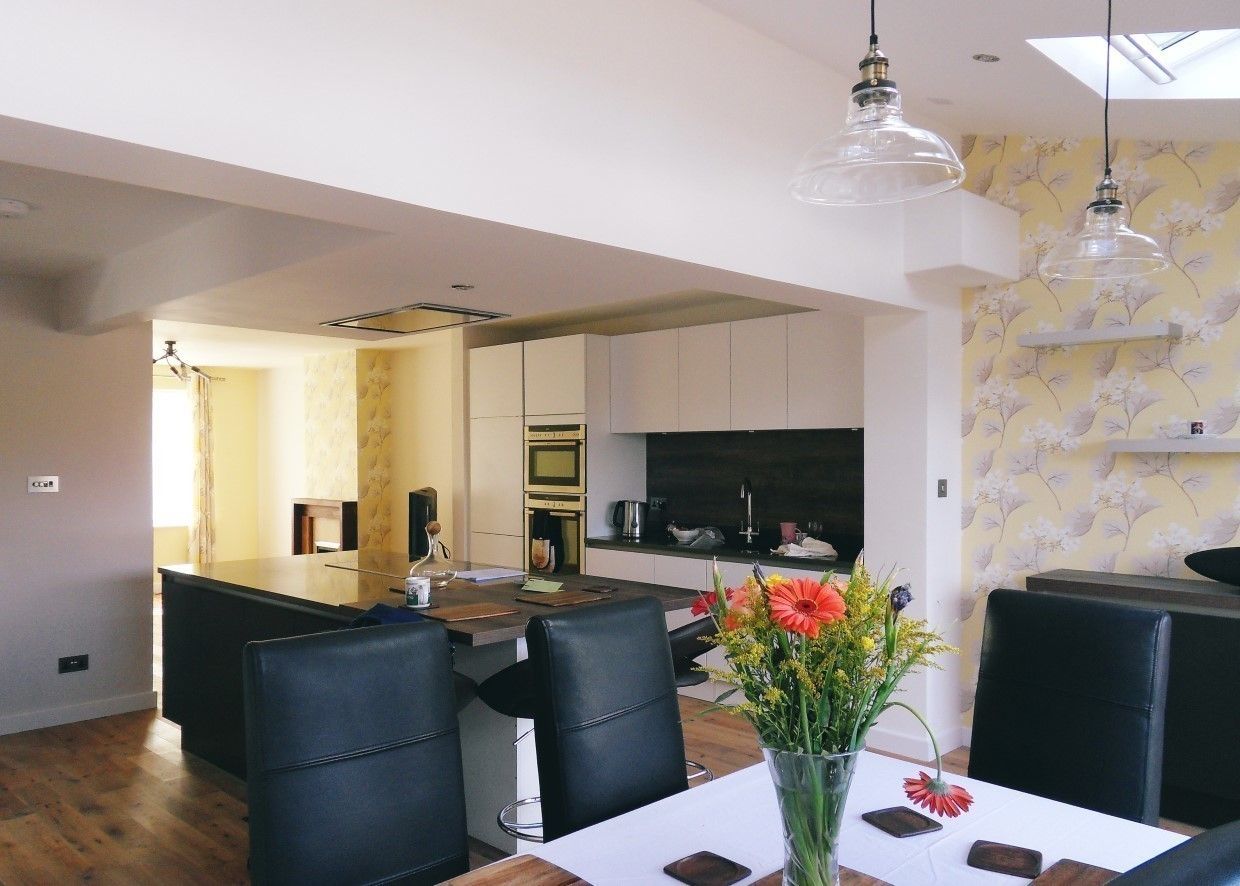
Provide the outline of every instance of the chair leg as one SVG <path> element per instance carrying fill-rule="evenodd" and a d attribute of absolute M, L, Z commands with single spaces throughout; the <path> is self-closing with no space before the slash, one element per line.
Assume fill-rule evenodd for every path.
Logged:
<path fill-rule="evenodd" d="M 508 835 L 518 839 L 539 843 L 544 842 L 542 831 L 543 824 L 541 820 L 533 822 L 522 822 L 515 820 L 521 808 L 537 804 L 541 807 L 541 797 L 530 797 L 517 800 L 504 806 L 498 813 L 496 818 L 497 824 L 502 831 Z"/>
<path fill-rule="evenodd" d="M 713 772 L 704 765 L 698 762 L 690 760 L 685 761 L 687 769 L 694 773 L 687 776 L 687 780 L 692 781 L 699 778 L 704 778 L 706 782 L 712 781 L 714 777 Z"/>

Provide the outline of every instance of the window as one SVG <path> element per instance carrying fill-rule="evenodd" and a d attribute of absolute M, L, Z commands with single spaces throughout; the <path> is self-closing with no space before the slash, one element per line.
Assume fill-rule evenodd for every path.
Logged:
<path fill-rule="evenodd" d="M 188 526 L 191 518 L 193 461 L 192 414 L 189 393 L 184 384 L 176 383 L 176 387 L 157 388 L 153 391 L 152 454 L 153 525 L 157 527 Z"/>

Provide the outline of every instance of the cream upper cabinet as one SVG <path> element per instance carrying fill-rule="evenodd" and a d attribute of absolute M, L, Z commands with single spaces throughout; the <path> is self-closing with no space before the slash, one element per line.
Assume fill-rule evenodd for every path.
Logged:
<path fill-rule="evenodd" d="M 678 431 L 677 410 L 677 330 L 670 329 L 612 337 L 610 350 L 611 370 L 611 430 L 617 433 L 640 433 Z"/>
<path fill-rule="evenodd" d="M 731 429 L 738 430 L 781 429 L 788 427 L 788 375 L 787 320 L 785 315 L 730 322 L 730 379 Z"/>
<path fill-rule="evenodd" d="M 524 412 L 522 385 L 523 350 L 521 342 L 471 349 L 469 353 L 469 418 L 503 416 L 522 416 Z"/>
<path fill-rule="evenodd" d="M 470 419 L 470 532 L 499 534 L 519 537 L 524 535 L 523 486 L 523 431 L 524 425 L 522 417 L 486 417 Z"/>
<path fill-rule="evenodd" d="M 678 431 L 722 431 L 731 429 L 730 323 L 720 323 L 677 329 L 678 377 Z"/>
<path fill-rule="evenodd" d="M 586 413 L 585 335 L 568 336 L 524 342 L 524 369 L 525 415 L 557 415 Z M 522 377 L 518 374 L 518 385 Z"/>
<path fill-rule="evenodd" d="M 788 428 L 839 428 L 863 426 L 863 369 L 864 351 L 862 318 L 816 311 L 789 315 L 787 319 L 788 385 Z"/>

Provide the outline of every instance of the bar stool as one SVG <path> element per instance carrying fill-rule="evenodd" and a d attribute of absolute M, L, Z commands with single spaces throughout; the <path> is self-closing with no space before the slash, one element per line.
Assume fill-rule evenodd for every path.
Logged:
<path fill-rule="evenodd" d="M 490 676 L 477 686 L 477 697 L 497 713 L 517 719 L 535 719 L 538 701 L 531 661 L 527 659 L 513 664 Z M 698 638 L 715 633 L 713 619 L 705 617 L 668 632 L 669 648 L 672 654 L 675 684 L 677 688 L 698 685 L 708 680 L 708 674 L 698 669 L 696 659 L 718 645 Z M 509 836 L 533 842 L 543 842 L 541 821 L 521 821 L 519 817 L 541 802 L 541 797 L 529 797 L 516 800 L 502 808 L 497 816 L 497 825 Z M 698 779 L 713 780 L 713 774 L 709 768 L 697 761 L 685 760 L 688 782 Z M 517 738 L 519 742 L 528 735 L 528 731 Z"/>

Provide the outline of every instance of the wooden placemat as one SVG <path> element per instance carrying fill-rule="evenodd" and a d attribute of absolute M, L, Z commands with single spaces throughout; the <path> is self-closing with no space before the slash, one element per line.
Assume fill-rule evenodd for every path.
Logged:
<path fill-rule="evenodd" d="M 606 595 L 595 592 L 576 590 L 566 590 L 553 592 L 530 592 L 517 594 L 514 599 L 523 602 L 553 607 L 573 605 L 607 599 Z"/>
<path fill-rule="evenodd" d="M 591 886 L 588 882 L 543 859 L 528 854 L 509 858 L 446 881 L 443 886 L 505 886 L 518 883 L 528 886 Z"/>
<path fill-rule="evenodd" d="M 1070 859 L 1061 859 L 1047 869 L 1031 883 L 1040 886 L 1102 886 L 1118 876 L 1118 872 Z"/>
<path fill-rule="evenodd" d="M 853 870 L 841 865 L 839 869 L 840 875 L 840 886 L 891 886 L 886 881 Z M 754 886 L 781 886 L 783 870 L 777 870 L 754 882 Z"/>
<path fill-rule="evenodd" d="M 481 602 L 444 607 L 437 610 L 427 610 L 421 612 L 425 617 L 448 622 L 494 617 L 519 613 L 518 609 L 513 607 L 491 602 Z"/>

